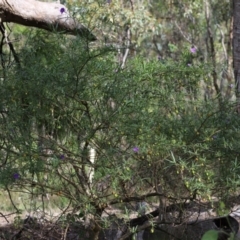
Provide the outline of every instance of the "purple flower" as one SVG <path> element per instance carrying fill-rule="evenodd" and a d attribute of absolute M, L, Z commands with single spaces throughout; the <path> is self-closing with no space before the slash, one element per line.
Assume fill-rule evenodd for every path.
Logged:
<path fill-rule="evenodd" d="M 62 161 L 65 157 L 63 154 L 59 156 L 59 157 Z"/>
<path fill-rule="evenodd" d="M 14 173 L 13 176 L 14 179 L 16 180 L 20 178 L 20 174 L 18 173 Z"/>
<path fill-rule="evenodd" d="M 234 84 L 230 84 L 229 87 L 232 88 L 234 87 Z"/>
<path fill-rule="evenodd" d="M 190 48 L 190 52 L 193 53 L 193 54 L 197 52 L 197 48 L 193 46 Z"/>
<path fill-rule="evenodd" d="M 65 11 L 65 8 L 61 8 L 60 11 L 62 15 Z"/>
<path fill-rule="evenodd" d="M 139 153 L 139 148 L 138 147 L 134 147 L 133 150 L 133 152 L 137 153 L 138 151 Z"/>

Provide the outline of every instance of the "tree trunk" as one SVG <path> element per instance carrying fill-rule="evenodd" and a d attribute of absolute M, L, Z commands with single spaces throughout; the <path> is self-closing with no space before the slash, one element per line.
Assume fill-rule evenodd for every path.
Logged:
<path fill-rule="evenodd" d="M 233 0 L 233 62 L 234 74 L 236 86 L 236 95 L 237 107 L 237 111 L 240 115 L 240 1 L 238 0 Z"/>
<path fill-rule="evenodd" d="M 97 39 L 88 29 L 71 17 L 67 8 L 63 5 L 55 2 L 51 3 L 32 0 L 0 0 L 0 22 L 10 22 L 19 24 L 27 26 L 39 28 L 51 31 L 58 31 L 74 35 L 79 35 L 93 41 Z"/>

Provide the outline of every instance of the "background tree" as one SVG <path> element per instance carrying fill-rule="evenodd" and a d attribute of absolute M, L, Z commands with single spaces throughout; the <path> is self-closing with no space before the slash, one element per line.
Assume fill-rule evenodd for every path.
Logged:
<path fill-rule="evenodd" d="M 236 87 L 237 106 L 237 110 L 239 113 L 239 94 L 240 90 L 239 79 L 239 67 L 240 69 L 239 62 L 239 40 L 240 38 L 239 33 L 238 24 L 240 20 L 240 11 L 239 4 L 237 1 L 233 1 L 233 20 L 234 18 L 233 25 L 233 47 L 234 45 L 233 52 L 233 64 L 234 72 Z"/>

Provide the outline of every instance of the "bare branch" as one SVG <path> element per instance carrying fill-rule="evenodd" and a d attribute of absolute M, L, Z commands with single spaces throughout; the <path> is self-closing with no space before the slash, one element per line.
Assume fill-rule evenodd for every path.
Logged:
<path fill-rule="evenodd" d="M 176 26 L 180 32 L 187 42 L 191 43 L 192 45 L 192 41 L 191 41 L 189 36 L 188 36 L 183 32 L 181 28 L 176 21 L 174 22 Z"/>
<path fill-rule="evenodd" d="M 20 24 L 26 26 L 34 27 L 51 31 L 55 30 L 56 31 L 67 33 L 73 35 L 79 35 L 86 38 L 91 41 L 96 40 L 96 37 L 84 26 L 71 17 L 67 8 L 63 5 L 55 2 L 51 3 L 32 0 L 0 0 L 0 17 L 2 22 L 10 22 Z"/>
<path fill-rule="evenodd" d="M 4 23 L 0 23 L 0 31 L 2 34 L 3 38 L 9 47 L 9 48 L 13 55 L 14 59 L 19 66 L 20 66 L 20 61 L 18 57 L 16 52 L 12 43 L 9 39 L 7 32 L 3 24 Z"/>
<path fill-rule="evenodd" d="M 128 26 L 126 30 L 127 38 L 127 44 L 124 56 L 123 55 L 122 65 L 121 63 L 121 68 L 123 69 L 125 65 L 129 52 L 129 49 L 131 41 L 131 32 L 129 27 Z"/>

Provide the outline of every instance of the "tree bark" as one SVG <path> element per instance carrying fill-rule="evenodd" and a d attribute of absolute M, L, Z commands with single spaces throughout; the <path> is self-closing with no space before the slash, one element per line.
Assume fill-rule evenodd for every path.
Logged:
<path fill-rule="evenodd" d="M 55 2 L 51 3 L 32 0 L 0 0 L 0 18 L 1 22 L 10 22 L 20 24 L 26 26 L 34 27 L 51 31 L 55 31 L 62 32 L 73 35 L 79 35 L 88 39 L 92 41 L 96 40 L 96 37 L 84 26 L 71 17 L 67 8 L 63 5 Z"/>
<path fill-rule="evenodd" d="M 237 111 L 240 115 L 240 1 L 238 0 L 233 0 L 233 62 L 234 74 L 236 86 L 236 93 L 237 107 Z"/>

